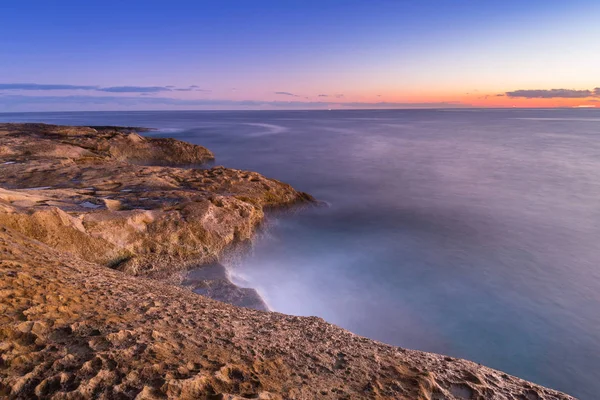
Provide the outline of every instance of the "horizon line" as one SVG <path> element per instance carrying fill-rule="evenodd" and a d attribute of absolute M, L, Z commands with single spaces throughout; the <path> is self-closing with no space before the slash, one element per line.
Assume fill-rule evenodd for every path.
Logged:
<path fill-rule="evenodd" d="M 248 112 L 253 111 L 272 112 L 295 111 L 382 111 L 405 110 L 450 110 L 454 111 L 478 109 L 493 110 L 527 109 L 531 110 L 536 109 L 542 110 L 565 109 L 570 109 L 589 110 L 600 109 L 598 106 L 583 106 L 534 107 L 518 106 L 511 106 L 509 107 L 427 107 L 371 108 L 342 108 L 320 109 L 300 109 L 296 108 L 284 109 L 183 109 L 179 110 L 167 109 L 128 110 L 74 110 L 52 111 L 0 111 L 0 114 L 6 114 L 57 113 L 79 113 L 94 112 L 101 113 L 124 112 L 194 112 L 205 111 L 209 112 L 220 111 L 241 111 Z"/>

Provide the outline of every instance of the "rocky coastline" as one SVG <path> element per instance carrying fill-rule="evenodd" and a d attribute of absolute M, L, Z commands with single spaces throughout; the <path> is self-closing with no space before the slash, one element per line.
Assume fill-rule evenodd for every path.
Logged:
<path fill-rule="evenodd" d="M 266 210 L 317 205 L 316 199 L 281 182 L 250 171 L 205 166 L 215 158 L 207 148 L 179 141 L 139 136 L 140 128 L 58 126 L 41 124 L 0 124 L 0 397 L 74 399 L 96 398 L 277 399 L 568 399 L 572 397 L 465 360 L 385 345 L 353 334 L 315 317 L 293 317 L 269 311 L 255 291 L 233 286 L 219 261 L 228 250 L 247 245 L 264 219 Z"/>

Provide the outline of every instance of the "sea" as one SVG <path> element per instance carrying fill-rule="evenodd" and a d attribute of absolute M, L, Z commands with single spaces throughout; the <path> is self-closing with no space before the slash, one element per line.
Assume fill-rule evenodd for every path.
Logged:
<path fill-rule="evenodd" d="M 67 112 L 55 113 L 0 113 L 0 121 L 85 125 L 121 125 L 156 128 L 145 135 L 175 138 L 202 145 L 215 152 L 217 165 L 254 171 L 291 184 L 330 206 L 273 215 L 258 236 L 251 251 L 229 267 L 236 284 L 257 289 L 272 310 L 288 314 L 317 316 L 356 333 L 389 344 L 468 359 L 584 399 L 600 399 L 600 109 L 424 109 L 416 110 L 230 111 Z"/>

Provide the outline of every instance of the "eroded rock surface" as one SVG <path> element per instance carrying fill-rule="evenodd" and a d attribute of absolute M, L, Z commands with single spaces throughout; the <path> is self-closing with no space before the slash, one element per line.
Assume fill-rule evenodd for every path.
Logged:
<path fill-rule="evenodd" d="M 212 153 L 202 147 L 170 139 L 146 139 L 132 132 L 120 132 L 114 128 L 93 129 L 35 124 L 0 124 L 0 188 L 0 223 L 60 250 L 69 252 L 88 261 L 99 263 L 134 274 L 159 274 L 213 261 L 230 245 L 249 239 L 263 218 L 265 208 L 289 206 L 315 201 L 308 195 L 297 191 L 288 185 L 253 172 L 222 168 L 198 169 L 140 165 L 144 161 L 150 164 L 160 164 L 165 159 L 174 164 L 191 164 L 213 159 Z"/>
<path fill-rule="evenodd" d="M 95 158 L 123 161 L 148 165 L 188 165 L 201 164 L 214 159 L 214 155 L 206 148 L 169 138 L 147 138 L 140 136 L 137 132 L 149 130 L 144 128 L 124 128 L 104 126 L 94 127 L 84 127 L 62 126 L 43 124 L 26 123 L 24 124 L 0 124 L 0 132 L 3 142 L 0 148 L 0 157 L 19 157 L 26 156 L 30 158 L 72 158 L 76 159 Z"/>
<path fill-rule="evenodd" d="M 129 275 L 72 257 L 6 228 L 0 229 L 0 395 L 12 398 L 44 398 L 67 399 L 94 398 L 128 398 L 241 399 L 245 398 L 286 399 L 566 399 L 570 397 L 468 361 L 388 346 L 357 336 L 317 318 L 296 317 L 241 308 L 218 302 L 162 282 Z"/>
<path fill-rule="evenodd" d="M 195 293 L 233 305 L 265 311 L 270 311 L 267 305 L 255 289 L 249 288 L 242 288 L 232 283 L 228 275 L 227 269 L 222 265 L 218 263 L 212 263 L 182 274 L 181 284 L 185 287 L 189 288 Z"/>
<path fill-rule="evenodd" d="M 512 399 L 573 399 L 568 396 L 464 360 L 388 346 L 344 331 L 318 318 L 295 317 L 237 307 L 218 302 L 166 282 L 139 276 L 160 274 L 217 258 L 222 249 L 248 238 L 263 217 L 263 209 L 313 202 L 312 198 L 284 184 L 253 173 L 219 167 L 203 170 L 140 165 L 140 158 L 130 159 L 136 151 L 112 152 L 111 141 L 129 140 L 131 132 L 105 128 L 90 131 L 85 128 L 4 125 L 0 127 L 0 244 L 0 397 L 20 399 L 41 398 L 66 399 L 159 399 L 170 398 L 197 399 Z M 97 132 L 106 143 L 99 148 L 93 138 Z M 204 151 L 180 144 L 192 153 Z"/>

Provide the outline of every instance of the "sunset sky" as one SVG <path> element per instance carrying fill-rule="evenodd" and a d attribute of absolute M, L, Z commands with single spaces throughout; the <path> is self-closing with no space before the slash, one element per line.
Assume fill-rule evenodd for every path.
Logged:
<path fill-rule="evenodd" d="M 419 107 L 547 107 L 600 106 L 600 0 L 426 0 L 414 1 L 388 0 L 166 1 L 4 1 L 0 6 L 0 111 L 211 109 L 415 108 Z"/>

